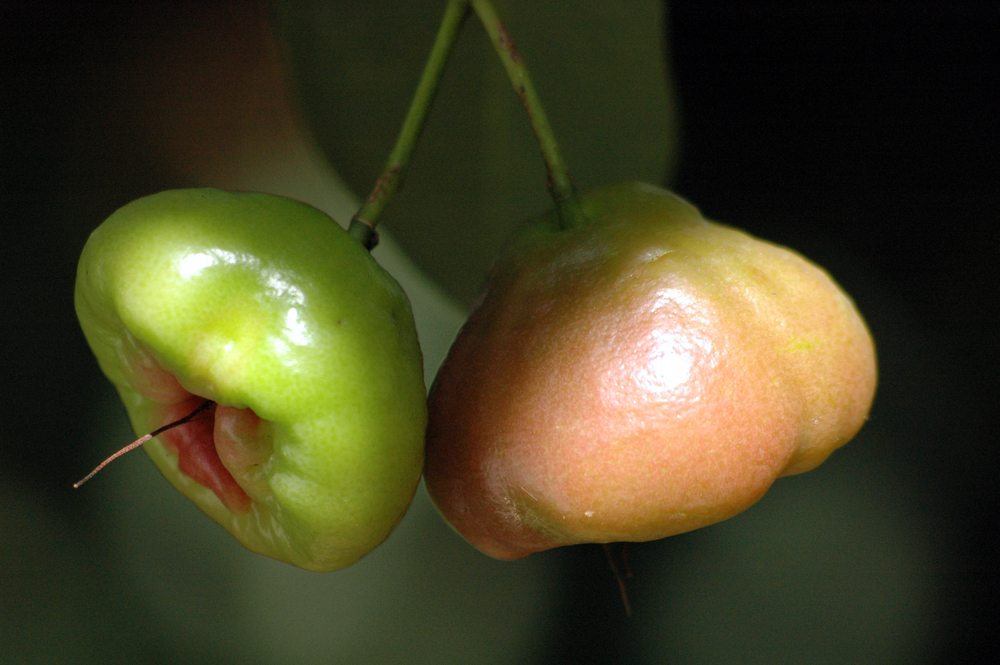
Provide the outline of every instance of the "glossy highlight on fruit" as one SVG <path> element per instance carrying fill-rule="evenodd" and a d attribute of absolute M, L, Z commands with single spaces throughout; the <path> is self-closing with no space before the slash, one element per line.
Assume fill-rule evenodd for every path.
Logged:
<path fill-rule="evenodd" d="M 476 548 L 496 558 L 513 559 L 556 546 L 576 543 L 651 540 L 698 528 L 733 516 L 757 501 L 777 477 L 810 470 L 856 434 L 868 415 L 877 379 L 873 341 L 854 305 L 827 274 L 792 251 L 703 218 L 698 210 L 678 196 L 650 185 L 627 183 L 599 189 L 581 198 L 588 222 L 563 230 L 553 214 L 522 230 L 495 265 L 485 297 L 460 333 L 431 390 L 425 476 L 430 495 L 450 524 Z"/>
<path fill-rule="evenodd" d="M 348 566 L 383 541 L 407 509 L 420 477 L 426 409 L 421 357 L 409 304 L 400 287 L 353 238 L 322 212 L 301 203 L 270 195 L 197 189 L 167 191 L 134 201 L 115 212 L 90 236 L 80 259 L 75 294 L 76 309 L 84 333 L 102 369 L 116 387 L 137 433 L 145 433 L 183 416 L 209 399 L 216 405 L 186 425 L 174 428 L 144 445 L 147 452 L 171 483 L 251 550 L 311 570 L 324 571 Z"/>

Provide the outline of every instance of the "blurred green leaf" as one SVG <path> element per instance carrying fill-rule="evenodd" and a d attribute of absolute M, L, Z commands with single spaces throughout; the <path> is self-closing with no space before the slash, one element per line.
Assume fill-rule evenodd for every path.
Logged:
<path fill-rule="evenodd" d="M 502 242 L 516 225 L 549 209 L 544 168 L 530 129 L 481 27 L 471 17 L 457 44 L 403 190 L 386 211 L 384 221 L 407 252 L 450 293 L 468 303 L 475 297 Z M 509 0 L 496 3 L 530 68 L 564 153 L 581 190 L 625 178 L 662 182 L 673 168 L 676 121 L 663 56 L 662 3 L 651 1 L 623 3 L 589 0 L 568 3 Z M 444 2 L 373 0 L 363 3 L 279 0 L 274 11 L 290 53 L 304 110 L 329 158 L 350 187 L 363 196 L 371 187 L 393 142 L 430 46 Z"/>

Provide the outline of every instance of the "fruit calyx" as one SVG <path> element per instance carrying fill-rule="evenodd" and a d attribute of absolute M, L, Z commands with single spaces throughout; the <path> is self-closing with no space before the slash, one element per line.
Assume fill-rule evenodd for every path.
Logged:
<path fill-rule="evenodd" d="M 200 485 L 212 491 L 221 502 L 233 513 L 244 513 L 250 509 L 251 499 L 236 479 L 223 457 L 243 457 L 237 449 L 239 442 L 232 440 L 233 419 L 250 419 L 254 426 L 261 420 L 250 409 L 237 409 L 212 402 L 213 407 L 209 413 L 211 417 L 197 418 L 187 423 L 185 427 L 171 428 L 162 435 L 164 445 L 175 453 L 179 470 L 186 476 Z M 202 397 L 193 395 L 188 399 L 170 406 L 165 409 L 168 418 L 186 412 L 192 404 L 204 403 Z"/>

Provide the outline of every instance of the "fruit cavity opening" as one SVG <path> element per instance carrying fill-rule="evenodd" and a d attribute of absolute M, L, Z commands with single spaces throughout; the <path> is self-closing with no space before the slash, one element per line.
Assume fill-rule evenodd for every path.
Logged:
<path fill-rule="evenodd" d="M 180 471 L 199 484 L 211 490 L 228 509 L 235 513 L 247 512 L 252 501 L 223 462 L 219 448 L 232 455 L 237 443 L 231 434 L 235 422 L 239 429 L 256 426 L 260 419 L 249 409 L 237 409 L 216 404 L 198 417 L 182 426 L 174 428 L 159 435 L 164 444 L 176 454 Z M 163 408 L 164 421 L 169 422 L 183 417 L 204 402 L 204 398 L 188 393 L 188 397 Z"/>
<path fill-rule="evenodd" d="M 263 422 L 251 409 L 225 406 L 186 390 L 174 375 L 162 367 L 148 351 L 138 348 L 129 363 L 131 370 L 131 384 L 139 393 L 156 405 L 154 413 L 159 425 L 173 422 L 185 417 L 207 402 L 211 405 L 186 423 L 165 431 L 157 437 L 168 450 L 176 454 L 180 472 L 213 492 L 231 512 L 240 513 L 248 511 L 252 500 L 243 486 L 249 487 L 256 470 L 270 456 L 270 445 L 261 426 Z M 243 480 L 244 486 L 237 482 L 233 472 Z"/>

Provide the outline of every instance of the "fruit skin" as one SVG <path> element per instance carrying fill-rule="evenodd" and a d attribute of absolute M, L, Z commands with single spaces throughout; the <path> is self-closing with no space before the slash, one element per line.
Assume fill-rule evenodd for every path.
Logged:
<path fill-rule="evenodd" d="M 688 202 L 652 185 L 626 183 L 592 191 L 581 200 L 589 222 L 563 231 L 551 214 L 518 234 L 495 265 L 485 297 L 461 331 L 431 389 L 425 475 L 430 496 L 451 525 L 475 547 L 496 558 L 513 559 L 556 546 L 585 542 L 646 541 L 684 532 L 728 518 L 755 503 L 777 477 L 810 470 L 856 434 L 868 415 L 877 379 L 873 341 L 852 302 L 824 272 L 792 251 L 707 220 Z"/>
<path fill-rule="evenodd" d="M 185 414 L 207 398 L 218 403 L 212 416 L 172 430 L 144 445 L 160 470 L 177 488 L 251 550 L 310 570 L 327 571 L 350 565 L 385 539 L 407 508 L 420 478 L 426 410 L 421 356 L 409 304 L 399 285 L 342 228 L 317 209 L 277 196 L 200 189 L 167 191 L 134 201 L 116 212 L 91 234 L 80 259 L 75 292 L 76 309 L 84 333 L 102 369 L 118 390 L 136 433 L 144 433 Z"/>

